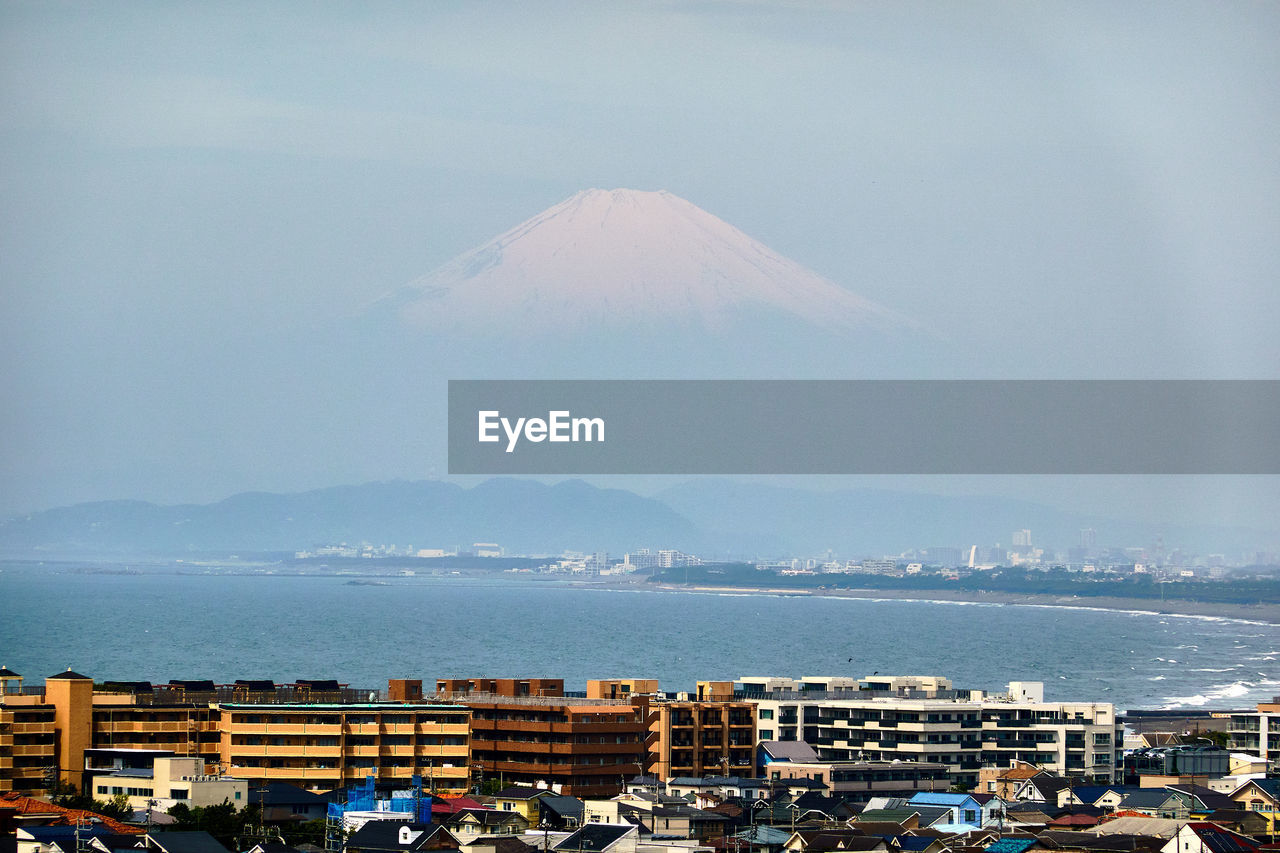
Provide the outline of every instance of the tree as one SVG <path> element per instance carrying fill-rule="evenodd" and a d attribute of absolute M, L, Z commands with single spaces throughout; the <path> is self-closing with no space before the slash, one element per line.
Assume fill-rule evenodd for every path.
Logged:
<path fill-rule="evenodd" d="M 1200 733 L 1200 736 L 1211 741 L 1217 746 L 1224 749 L 1228 747 L 1230 738 L 1228 733 L 1224 731 L 1211 730 Z"/>
<path fill-rule="evenodd" d="M 248 804 L 239 810 L 229 801 L 224 800 L 223 804 L 203 807 L 189 807 L 183 804 L 177 804 L 168 810 L 168 814 L 177 820 L 171 829 L 185 831 L 204 830 L 229 849 L 237 849 L 236 839 L 247 825 L 257 826 L 260 822 L 260 807 L 255 804 Z"/>

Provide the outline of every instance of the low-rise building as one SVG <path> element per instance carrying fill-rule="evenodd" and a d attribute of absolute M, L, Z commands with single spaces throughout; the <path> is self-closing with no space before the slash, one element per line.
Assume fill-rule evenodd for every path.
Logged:
<path fill-rule="evenodd" d="M 212 806 L 228 802 L 240 808 L 248 803 L 248 783 L 244 778 L 206 774 L 204 760 L 200 758 L 160 757 L 154 759 L 150 769 L 125 769 L 112 773 L 99 774 L 92 778 L 92 795 L 99 799 L 109 800 L 119 796 L 127 797 L 128 805 L 134 809 L 156 808 L 165 811 L 179 804 L 194 807 Z"/>

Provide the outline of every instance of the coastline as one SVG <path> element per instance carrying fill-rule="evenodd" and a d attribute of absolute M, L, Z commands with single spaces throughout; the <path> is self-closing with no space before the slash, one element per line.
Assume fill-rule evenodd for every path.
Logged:
<path fill-rule="evenodd" d="M 1017 606 L 1062 607 L 1116 611 L 1135 611 L 1184 617 L 1216 618 L 1280 624 L 1280 604 L 1236 604 L 1201 602 L 1182 600 L 1155 600 L 1101 596 L 1091 597 L 1021 594 L 998 592 L 973 592 L 957 590 L 812 589 L 723 586 L 687 586 L 675 584 L 645 585 L 654 590 L 714 593 L 760 594 L 792 596 L 813 596 L 904 601 L 929 601 L 962 604 L 1000 604 Z M 607 584 L 622 588 L 638 586 L 632 583 Z"/>

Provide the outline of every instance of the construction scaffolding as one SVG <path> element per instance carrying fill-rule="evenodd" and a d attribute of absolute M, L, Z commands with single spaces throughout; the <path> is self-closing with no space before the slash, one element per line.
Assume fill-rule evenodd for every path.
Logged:
<path fill-rule="evenodd" d="M 429 824 L 432 819 L 432 797 L 423 793 L 422 775 L 412 775 L 409 789 L 390 790 L 386 795 L 379 796 L 374 776 L 367 776 L 362 783 L 347 787 L 344 803 L 330 803 L 327 808 L 325 839 L 325 850 L 329 853 L 339 853 L 343 849 L 347 828 L 347 813 L 359 813 L 364 817 L 373 815 L 370 819 L 379 819 L 377 815 L 382 814 L 389 818 L 400 818 L 407 815 L 414 823 Z"/>

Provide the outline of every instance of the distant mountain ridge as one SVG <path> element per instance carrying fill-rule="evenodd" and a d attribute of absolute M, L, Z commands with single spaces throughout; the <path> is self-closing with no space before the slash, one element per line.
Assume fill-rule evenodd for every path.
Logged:
<path fill-rule="evenodd" d="M 1006 545 L 1013 529 L 1031 528 L 1035 540 L 1063 549 L 1077 543 L 1080 527 L 1095 527 L 1099 545 L 1147 546 L 1161 536 L 1170 549 L 1184 544 L 1204 552 L 1237 549 L 1274 549 L 1277 533 L 1211 526 L 1159 525 L 1069 512 L 1028 501 L 989 497 L 956 497 L 867 489 L 819 492 L 711 478 L 688 481 L 651 497 L 570 480 L 551 485 L 531 480 L 498 477 L 469 488 L 442 481 L 396 481 L 334 487 L 293 494 L 242 493 L 212 504 L 163 506 L 137 501 L 114 501 L 79 504 L 0 521 L 0 549 L 10 556 L 68 553 L 289 551 L 342 542 L 452 549 L 483 541 L 500 543 L 509 553 L 552 554 L 568 550 L 605 550 L 615 556 L 640 547 L 681 549 L 712 559 L 813 555 L 830 549 L 842 558 L 896 554 L 910 548 Z"/>
<path fill-rule="evenodd" d="M 450 550 L 477 542 L 498 542 L 511 551 L 526 553 L 557 553 L 568 548 L 604 548 L 618 552 L 658 541 L 694 545 L 696 534 L 692 524 L 660 502 L 621 490 L 597 488 L 578 480 L 549 485 L 529 480 L 493 479 L 469 489 L 441 481 L 398 481 L 334 487 L 294 494 L 242 493 L 212 504 L 164 506 L 135 501 L 96 502 L 54 509 L 0 523 L 0 548 L 86 551 L 293 550 L 340 542 L 386 544 Z"/>

